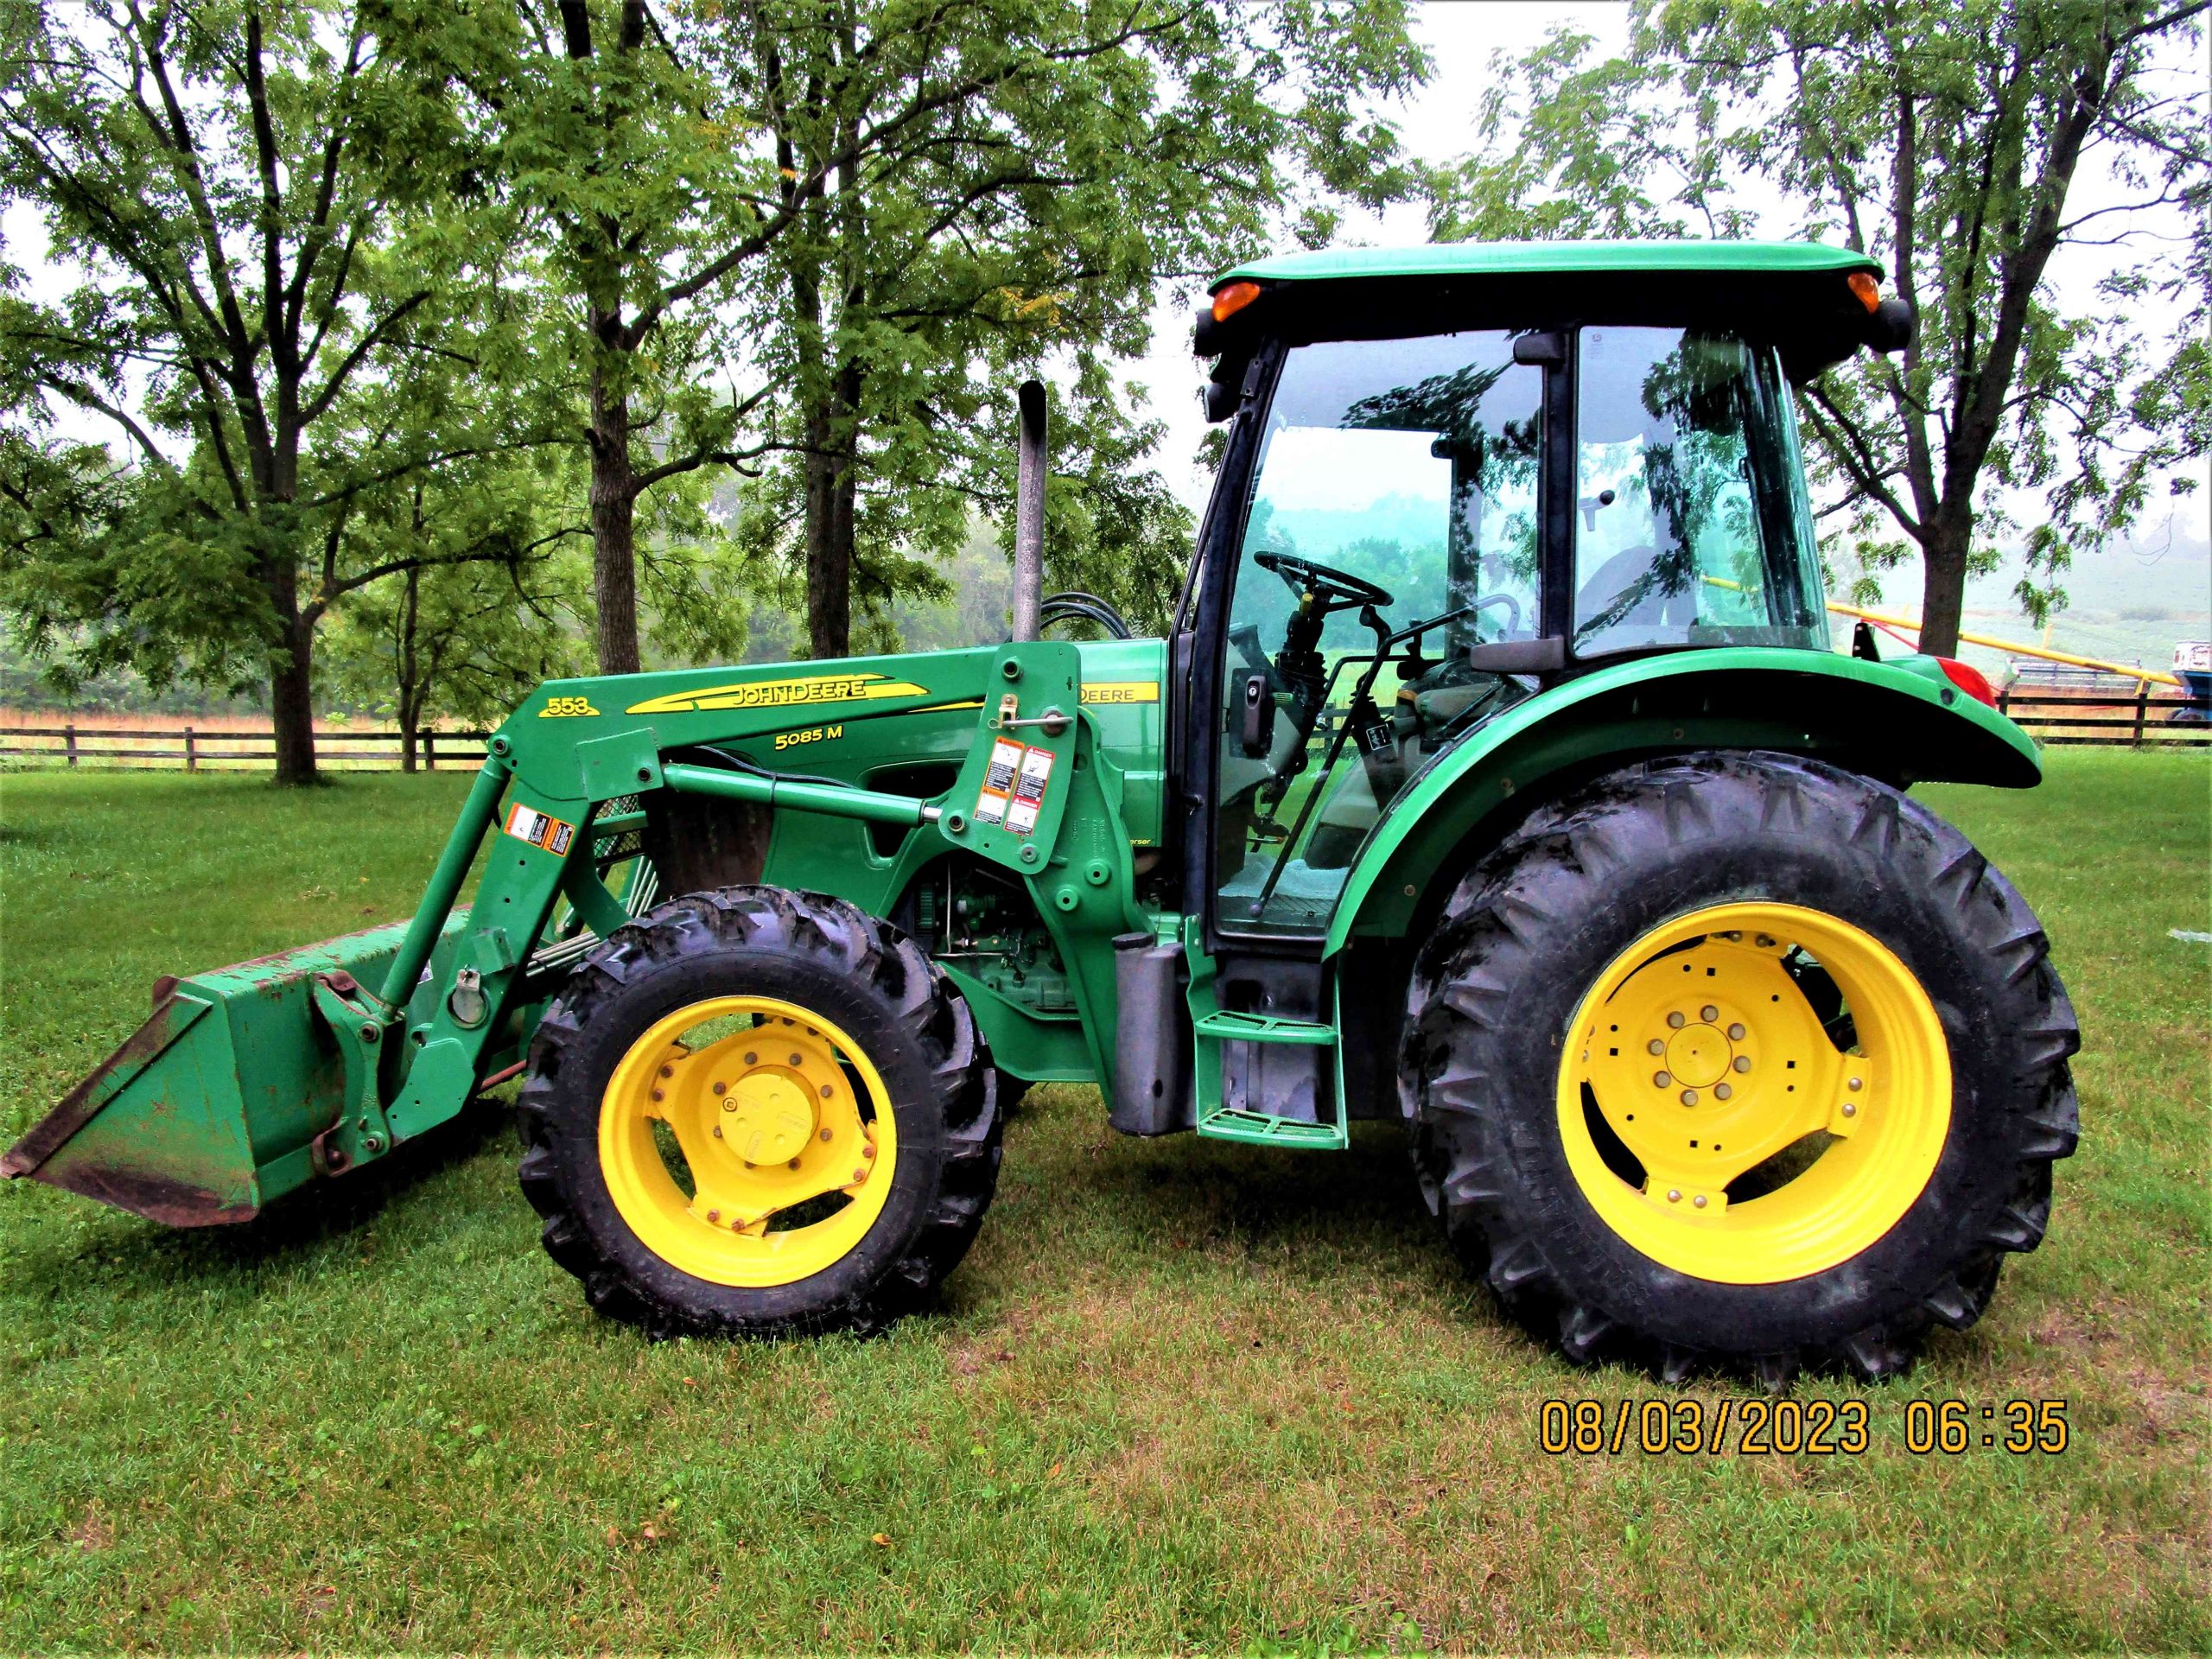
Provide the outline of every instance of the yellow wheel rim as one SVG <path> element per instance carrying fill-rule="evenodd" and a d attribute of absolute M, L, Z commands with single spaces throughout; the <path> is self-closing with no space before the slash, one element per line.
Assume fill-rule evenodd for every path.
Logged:
<path fill-rule="evenodd" d="M 1854 1257 L 1889 1233 L 1927 1186 L 1948 1135 L 1952 1085 L 1948 1046 L 1931 999 L 1896 954 L 1864 931 L 1825 912 L 1783 904 L 1741 903 L 1702 909 L 1647 932 L 1609 966 L 1578 1007 L 1560 1078 L 1556 1109 L 1567 1160 L 1582 1193 L 1612 1230 L 1648 1257 L 1694 1278 L 1737 1284 L 1776 1283 L 1820 1272 Z M 1784 961 L 1801 951 L 1834 982 L 1856 1039 L 1840 1050 Z"/>
<path fill-rule="evenodd" d="M 884 1210 L 897 1161 L 896 1125 L 888 1092 L 870 1058 L 839 1028 L 804 1007 L 762 996 L 722 996 L 691 1004 L 662 1019 L 635 1042 L 617 1066 L 603 1095 L 598 1139 L 603 1175 L 617 1211 L 649 1250 L 679 1270 L 713 1283 L 760 1288 L 796 1282 L 833 1265 L 856 1247 Z"/>

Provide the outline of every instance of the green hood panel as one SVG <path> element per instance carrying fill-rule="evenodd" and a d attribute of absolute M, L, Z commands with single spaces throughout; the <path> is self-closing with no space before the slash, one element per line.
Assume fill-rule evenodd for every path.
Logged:
<path fill-rule="evenodd" d="M 1465 841 L 1510 800 L 1562 774 L 1586 774 L 1648 755 L 1696 748 L 1764 748 L 1810 755 L 1900 783 L 1954 781 L 2027 788 L 2041 780 L 2036 744 L 2012 721 L 1960 691 L 1919 660 L 1885 664 L 1813 652 L 1765 647 L 1718 647 L 1629 661 L 1562 683 L 1515 706 L 1445 752 L 1398 799 L 1357 855 L 1326 935 L 1325 950 L 1338 951 L 1353 933 L 1393 935 L 1405 931 L 1422 893 Z"/>

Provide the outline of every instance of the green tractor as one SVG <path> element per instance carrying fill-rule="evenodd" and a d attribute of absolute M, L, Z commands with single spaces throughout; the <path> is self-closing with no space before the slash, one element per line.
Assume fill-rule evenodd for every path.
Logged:
<path fill-rule="evenodd" d="M 1907 1368 L 1931 1325 L 1968 1326 L 1989 1301 L 2005 1253 L 2033 1249 L 2048 1224 L 2052 1164 L 2075 1147 L 2075 1019 L 2036 917 L 1968 841 L 1904 792 L 1921 779 L 2033 785 L 2037 752 L 1962 664 L 1832 650 L 1789 387 L 1861 350 L 1904 347 L 1913 319 L 1864 256 L 1813 245 L 1465 245 L 1269 258 L 1227 274 L 1197 324 L 1209 417 L 1229 423 L 1218 479 L 1167 639 L 1138 639 L 1106 603 L 1039 591 L 1042 395 L 1025 387 L 1014 639 L 987 649 L 549 683 L 503 724 L 412 921 L 156 986 L 153 1017 L 7 1155 L 4 1166 L 179 1226 L 245 1221 L 291 1190 L 348 1178 L 519 1073 L 523 1190 L 594 1308 L 658 1334 L 871 1331 L 924 1304 L 969 1247 L 994 1193 L 1009 1100 L 1032 1082 L 1095 1084 L 1115 1129 L 1329 1153 L 1360 1118 L 1402 1124 L 1421 1195 L 1506 1310 L 1572 1359 L 1786 1378 L 1802 1365 L 1878 1378 Z"/>

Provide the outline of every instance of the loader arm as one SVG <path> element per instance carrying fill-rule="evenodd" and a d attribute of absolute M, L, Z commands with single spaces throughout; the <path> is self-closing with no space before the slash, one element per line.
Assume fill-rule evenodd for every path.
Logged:
<path fill-rule="evenodd" d="M 622 925 L 650 886 L 618 895 L 602 884 L 595 859 L 671 795 L 737 805 L 784 818 L 888 832 L 834 867 L 808 867 L 812 884 L 882 915 L 916 868 L 955 851 L 1020 877 L 1069 964 L 1090 1071 L 1110 1076 L 1115 988 L 1106 938 L 1143 919 L 1134 902 L 1123 779 L 1083 705 L 1083 654 L 1066 642 L 1033 643 L 921 656 L 549 682 L 501 725 L 411 921 L 163 985 L 153 1018 L 7 1154 L 4 1173 L 31 1176 L 177 1224 L 244 1221 L 286 1190 L 373 1161 L 457 1115 L 488 1077 L 518 1063 L 544 1007 L 589 944 Z M 927 797 L 783 771 L 742 758 L 829 728 L 871 729 L 880 721 L 887 756 L 936 743 L 951 782 Z M 989 774 L 996 745 L 1029 755 L 1033 798 L 1006 802 Z M 548 946 L 546 925 L 563 896 L 581 925 L 576 939 Z M 978 994 L 979 1022 L 1014 1032 L 1019 1012 Z M 481 862 L 473 903 L 459 902 L 469 871 Z"/>

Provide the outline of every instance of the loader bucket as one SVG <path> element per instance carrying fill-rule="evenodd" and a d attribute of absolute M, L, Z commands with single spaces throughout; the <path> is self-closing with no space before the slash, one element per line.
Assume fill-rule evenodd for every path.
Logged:
<path fill-rule="evenodd" d="M 316 1173 L 313 1142 L 336 1122 L 346 1099 L 343 1065 L 337 1043 L 314 1006 L 314 975 L 343 973 L 370 984 L 380 984 L 407 929 L 395 924 L 155 986 L 151 1017 L 0 1159 L 0 1176 L 34 1178 L 171 1225 L 197 1226 L 248 1221 L 270 1200 L 304 1183 Z M 447 921 L 433 957 L 434 973 L 445 969 L 467 914 L 458 910 Z"/>

